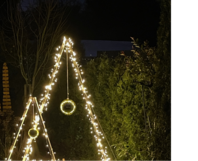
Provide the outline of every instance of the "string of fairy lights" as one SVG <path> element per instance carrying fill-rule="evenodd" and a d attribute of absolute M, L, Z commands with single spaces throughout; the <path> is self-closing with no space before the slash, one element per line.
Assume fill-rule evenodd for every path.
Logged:
<path fill-rule="evenodd" d="M 46 139 L 47 141 L 47 145 L 45 146 L 49 148 L 49 152 L 48 152 L 51 156 L 52 160 L 56 160 L 55 156 L 55 152 L 53 152 L 53 149 L 50 142 L 45 124 L 41 113 L 40 110 L 38 103 L 35 97 L 33 97 L 34 103 L 36 106 L 38 110 L 38 116 L 36 113 L 34 121 L 32 122 L 33 124 L 33 129 L 34 129 L 38 130 L 37 129 L 39 125 L 39 121 L 40 119 L 43 127 L 43 131 L 44 129 L 43 135 Z M 35 137 L 33 137 L 29 135 L 29 137 L 26 144 L 26 148 L 25 146 L 23 153 L 24 151 L 23 161 L 28 160 L 29 160 L 29 155 L 32 154 L 33 149 L 32 146 L 32 141 L 37 138 Z"/>
<path fill-rule="evenodd" d="M 60 45 L 56 50 L 60 52 L 55 54 L 57 55 L 54 57 L 55 61 L 55 64 L 53 69 L 51 69 L 51 76 L 50 74 L 48 75 L 50 79 L 49 85 L 45 86 L 45 92 L 44 97 L 43 97 L 40 99 L 41 105 L 39 105 L 39 109 L 40 113 L 43 113 L 43 109 L 49 104 L 50 94 L 51 93 L 49 93 L 52 88 L 52 85 L 54 85 L 54 82 L 57 82 L 56 74 L 58 73 L 58 69 L 59 69 L 61 64 L 60 60 L 65 47 L 66 39 L 64 36 L 63 41 L 61 48 Z M 21 119 L 22 121 L 18 131 L 17 136 L 13 139 L 15 139 L 12 146 L 11 147 L 9 153 L 10 151 L 8 158 L 5 158 L 6 160 L 11 161 L 11 157 L 13 153 L 14 148 L 16 148 L 15 144 L 16 144 L 17 141 L 19 136 L 22 129 L 23 123 L 24 122 L 27 115 L 27 113 L 29 109 L 29 107 L 32 101 L 32 98 L 30 97 L 27 104 L 26 108 L 23 115 Z M 29 156 L 32 152 L 32 144 L 33 138 L 30 137 L 27 139 L 26 146 L 23 151 L 24 152 L 23 161 L 28 160 L 29 160 Z M 38 127 L 39 122 L 37 121 L 35 122 L 33 122 L 33 127 L 36 128 Z M 47 130 L 46 128 L 44 129 L 45 133 L 43 135 L 46 137 L 44 138 L 48 138 Z M 43 96 L 43 94 L 40 95 Z M 47 110 L 47 108 L 44 109 Z M 18 124 L 15 125 L 18 126 Z M 52 156 L 54 155 L 52 154 L 51 154 Z M 53 160 L 55 160 L 54 158 Z"/>
<path fill-rule="evenodd" d="M 19 131 L 18 129 L 17 136 L 14 132 L 14 136 L 13 138 L 15 139 L 12 146 L 11 147 L 9 152 L 8 160 L 6 157 L 5 160 L 6 160 L 12 161 L 10 159 L 12 155 L 14 148 L 16 148 L 16 143 L 18 140 L 18 136 L 19 138 L 21 134 L 20 133 L 23 128 L 22 128 L 24 124 L 25 119 L 27 116 L 27 114 L 31 104 L 33 105 L 36 104 L 37 108 L 38 106 L 38 105 L 37 101 L 35 97 L 30 97 L 27 104 L 24 112 L 21 118 L 21 122 L 20 127 L 17 123 L 16 126 L 19 126 Z M 39 133 L 38 131 L 38 133 L 35 137 L 31 137 L 27 140 L 26 144 L 27 144 L 23 151 L 24 152 L 26 152 L 26 155 L 22 156 L 23 160 L 29 160 L 29 155 L 32 154 L 33 149 L 32 144 L 31 146 L 32 141 L 36 139 Z M 40 118 L 43 126 L 43 129 L 47 129 L 45 127 L 43 119 L 38 107 L 38 110 L 39 116 L 36 112 L 36 114 L 32 123 L 33 124 L 33 128 L 31 129 L 36 129 L 36 126 L 39 125 L 39 122 Z M 51 152 L 52 158 L 54 158 L 53 160 L 55 160 L 55 158 L 53 155 L 53 150 L 51 146 L 51 144 L 48 137 L 47 131 L 45 130 L 44 136 L 46 137 L 48 145 L 47 146 Z M 38 127 L 38 130 L 40 130 L 40 127 Z M 27 151 L 28 149 L 28 153 Z M 28 133 L 29 135 L 29 132 Z"/>
<path fill-rule="evenodd" d="M 67 42 L 65 37 L 64 36 L 62 45 L 63 46 L 56 48 L 57 52 L 55 55 L 54 59 L 55 63 L 54 68 L 51 69 L 51 74 L 48 74 L 48 76 L 50 79 L 49 84 L 45 86 L 45 89 L 44 94 L 41 94 L 42 97 L 40 99 L 39 111 L 42 115 L 44 109 L 44 107 L 47 112 L 47 105 L 49 104 L 50 96 L 50 91 L 52 90 L 52 86 L 57 82 L 56 74 L 57 74 L 61 64 L 60 60 L 65 48 L 66 42 Z M 31 152 L 31 147 L 32 141 L 28 141 L 30 142 L 27 142 L 26 149 L 23 157 L 23 161 L 30 159 L 28 157 Z M 43 135 L 49 140 L 47 132 L 47 130 L 45 127 Z M 55 160 L 54 152 L 52 151 L 50 154 L 52 159 Z M 34 126 L 36 129 L 38 125 L 38 123 L 35 123 Z M 29 140 L 32 140 L 30 136 Z M 48 146 L 50 145 L 45 145 Z"/>
<path fill-rule="evenodd" d="M 87 111 L 88 112 L 87 117 L 89 117 L 89 119 L 93 127 L 90 128 L 91 133 L 93 134 L 93 130 L 95 132 L 94 137 L 97 143 L 96 143 L 98 150 L 98 154 L 101 155 L 101 159 L 104 160 L 110 160 L 107 153 L 107 149 L 106 145 L 105 148 L 102 143 L 102 139 L 104 139 L 104 134 L 99 130 L 97 117 L 96 116 L 94 113 L 92 108 L 94 107 L 92 103 L 89 98 L 91 97 L 90 93 L 88 96 L 88 92 L 87 89 L 84 85 L 85 79 L 82 79 L 81 73 L 82 74 L 83 74 L 83 70 L 79 68 L 81 67 L 76 60 L 75 55 L 76 57 L 76 53 L 71 50 L 72 55 L 70 57 L 72 63 L 72 67 L 73 67 L 76 74 L 76 79 L 79 79 L 79 84 L 78 82 L 79 90 L 82 91 L 83 99 L 85 99 L 86 103 L 85 108 Z"/>
<path fill-rule="evenodd" d="M 61 62 L 60 62 L 63 52 L 70 53 L 70 59 L 72 63 L 72 66 L 74 69 L 76 77 L 79 81 L 78 83 L 79 89 L 82 93 L 83 99 L 85 99 L 86 105 L 85 103 L 85 108 L 87 111 L 87 116 L 92 126 L 89 131 L 93 134 L 96 141 L 96 145 L 98 149 L 98 155 L 100 155 L 102 161 L 108 161 L 111 159 L 108 157 L 107 150 L 107 146 L 102 145 L 102 140 L 105 139 L 105 136 L 101 126 L 97 126 L 100 125 L 99 121 L 94 113 L 93 107 L 94 107 L 91 101 L 90 100 L 91 95 L 89 94 L 88 93 L 87 89 L 84 85 L 85 79 L 82 78 L 83 71 L 82 71 L 81 67 L 76 60 L 76 54 L 73 50 L 73 43 L 71 39 L 66 39 L 64 36 L 62 44 L 63 45 L 56 48 L 57 52 L 54 57 L 55 63 L 54 67 L 51 69 L 51 73 L 47 75 L 50 77 L 49 84 L 45 86 L 45 90 L 43 95 L 41 93 L 40 104 L 38 104 L 36 99 L 34 96 L 34 103 L 38 107 L 38 111 L 39 115 L 36 114 L 35 117 L 34 121 L 32 122 L 33 126 L 33 129 L 39 129 L 39 120 L 41 120 L 44 130 L 43 134 L 47 140 L 47 145 L 45 146 L 49 147 L 49 152 L 48 152 L 51 156 L 51 160 L 56 160 L 55 157 L 49 138 L 47 132 L 42 115 L 44 108 L 47 112 L 47 105 L 49 104 L 50 96 L 50 91 L 52 90 L 52 86 L 57 82 L 56 74 L 57 74 L 61 64 Z M 32 103 L 32 97 L 30 97 L 27 103 L 26 109 L 25 110 L 21 119 L 22 121 L 17 134 L 14 139 L 15 139 L 12 146 L 11 147 L 9 155 L 7 160 L 11 161 L 11 157 L 17 141 L 19 136 L 28 111 L 31 103 Z M 24 149 L 23 161 L 29 160 L 31 158 L 29 158 L 33 150 L 32 143 L 32 141 L 36 139 L 36 138 L 29 136 L 26 143 L 26 147 Z"/>
<path fill-rule="evenodd" d="M 17 140 L 18 142 L 18 138 L 21 134 L 20 135 L 23 126 L 24 124 L 25 118 L 27 117 L 27 113 L 29 109 L 29 107 L 32 101 L 31 96 L 28 100 L 28 101 L 23 114 L 21 119 L 21 123 L 20 126 L 17 124 L 16 123 L 17 128 L 19 126 L 18 131 L 16 136 L 16 133 L 13 133 L 14 137 L 13 136 L 14 140 L 13 144 L 12 144 L 10 149 L 9 152 L 8 160 L 12 160 L 10 159 L 12 155 L 14 150 L 16 147 L 16 145 L 15 147 Z M 7 160 L 7 158 L 4 159 Z"/>

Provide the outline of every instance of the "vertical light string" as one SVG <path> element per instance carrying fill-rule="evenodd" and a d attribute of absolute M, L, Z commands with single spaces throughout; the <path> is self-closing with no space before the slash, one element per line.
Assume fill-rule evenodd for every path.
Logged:
<path fill-rule="evenodd" d="M 8 161 L 11 161 L 11 158 L 15 147 L 16 143 L 17 142 L 20 135 L 22 128 L 23 130 L 23 125 L 27 116 L 27 114 L 30 108 L 30 104 L 32 103 L 32 98 L 30 97 L 28 101 L 24 112 L 21 119 L 21 126 L 20 124 L 19 129 L 16 136 L 12 146 L 11 145 L 10 152 L 8 157 Z M 18 124 L 17 125 L 18 127 Z"/>
<path fill-rule="evenodd" d="M 68 78 L 69 80 L 68 75 L 68 54 L 69 54 L 67 50 L 66 51 L 66 65 L 67 79 L 67 99 L 69 99 L 69 81 Z"/>

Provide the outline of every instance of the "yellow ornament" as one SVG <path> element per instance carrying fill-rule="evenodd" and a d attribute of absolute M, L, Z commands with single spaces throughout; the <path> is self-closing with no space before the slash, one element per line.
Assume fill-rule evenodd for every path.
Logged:
<path fill-rule="evenodd" d="M 73 114 L 76 109 L 76 105 L 75 105 L 74 101 L 73 101 L 69 99 L 66 99 L 62 101 L 60 105 L 60 108 L 63 114 L 64 113 L 65 115 L 69 115 Z"/>
<path fill-rule="evenodd" d="M 29 137 L 33 138 L 31 139 L 36 139 L 38 137 L 39 133 L 38 129 L 34 128 L 31 128 L 28 132 Z"/>

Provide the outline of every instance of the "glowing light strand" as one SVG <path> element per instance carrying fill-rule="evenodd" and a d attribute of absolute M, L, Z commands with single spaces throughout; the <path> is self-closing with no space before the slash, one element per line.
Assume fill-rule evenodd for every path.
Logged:
<path fill-rule="evenodd" d="M 77 55 L 70 49 L 73 52 L 70 52 L 74 54 L 70 58 L 73 64 L 72 65 L 74 68 L 75 73 L 76 71 L 76 78 L 78 79 L 79 76 L 79 81 L 78 86 L 79 84 L 79 90 L 82 90 L 82 93 L 86 102 L 86 107 L 84 108 L 88 111 L 88 115 L 89 119 L 93 126 L 94 130 L 96 134 L 94 136 L 97 142 L 97 144 L 96 144 L 98 148 L 98 154 L 101 155 L 101 159 L 107 161 L 111 159 L 107 157 L 109 156 L 108 155 L 106 149 L 104 149 L 104 147 L 101 142 L 102 139 L 104 139 L 103 133 L 99 131 L 98 125 L 99 121 L 98 121 L 96 116 L 93 112 L 92 110 L 93 105 L 89 99 L 90 95 L 89 96 L 87 95 L 88 91 L 86 89 L 83 84 L 86 81 L 82 78 L 81 74 L 83 74 L 82 70 L 83 69 L 79 70 L 79 66 L 77 62 L 76 63 L 76 58 L 73 56 Z M 97 124 L 95 120 L 97 120 L 98 123 Z M 92 134 L 92 131 L 91 132 Z"/>
<path fill-rule="evenodd" d="M 47 104 L 49 98 L 50 100 L 49 93 L 52 88 L 52 84 L 53 86 L 54 84 L 55 77 L 58 72 L 58 70 L 60 66 L 61 62 L 60 64 L 60 61 L 62 54 L 64 51 L 66 40 L 66 39 L 64 36 L 62 45 L 59 50 L 60 50 L 59 54 L 56 54 L 55 58 L 55 62 L 56 62 L 54 66 L 54 69 L 50 70 L 52 71 L 52 74 L 50 76 L 51 80 L 50 78 L 49 85 L 45 86 L 46 90 L 45 92 L 45 96 L 42 98 L 41 99 L 42 102 L 40 106 L 40 111 L 42 114 L 43 110 L 43 109 Z"/>
<path fill-rule="evenodd" d="M 24 152 L 24 156 L 22 157 L 23 159 L 23 161 L 28 160 L 29 160 L 29 155 L 32 154 L 33 149 L 32 145 L 32 141 L 36 139 L 36 138 L 29 136 L 28 140 L 27 138 L 26 146 L 23 151 Z M 33 124 L 33 129 L 37 129 L 37 127 L 39 124 L 39 119 L 38 115 L 35 115 L 34 121 L 32 122 Z M 32 105 L 34 106 L 35 101 L 33 97 L 32 100 Z"/>
<path fill-rule="evenodd" d="M 55 58 L 55 62 L 56 62 L 54 66 L 54 69 L 51 69 L 52 75 L 47 75 L 50 77 L 50 81 L 49 85 L 44 88 L 46 88 L 45 95 L 43 98 L 41 98 L 42 103 L 41 104 L 39 110 L 42 114 L 43 110 L 43 108 L 47 106 L 49 102 L 48 99 L 50 99 L 50 95 L 49 93 L 52 88 L 50 87 L 55 84 L 53 83 L 56 82 L 57 82 L 57 78 L 55 78 L 55 76 L 58 72 L 58 70 L 60 66 L 61 63 L 60 60 L 65 47 L 66 39 L 64 36 L 62 46 L 56 49 L 58 50 L 56 51 L 60 50 L 59 54 L 56 54 Z M 23 159 L 25 161 L 26 159 L 29 160 L 29 155 L 32 151 L 32 146 L 31 144 L 33 139 L 31 138 L 29 138 L 27 142 L 27 146 L 25 148 L 25 153 Z M 38 122 L 34 122 L 33 128 L 34 126 L 36 129 L 39 123 Z M 70 46 L 68 42 L 67 42 L 66 46 Z M 13 148 L 11 149 L 11 153 L 12 155 Z M 20 130 L 23 128 L 20 126 L 19 130 Z M 17 139 L 19 135 L 17 135 L 17 138 L 14 140 L 18 140 Z M 49 138 L 47 137 L 48 139 L 48 144 L 49 142 Z M 10 156 L 7 158 L 10 159 Z M 14 144 L 15 145 L 11 147 L 13 147 L 16 145 Z M 69 41 L 71 41 L 70 38 Z M 48 136 L 49 135 L 44 135 L 47 136 Z M 27 111 L 26 112 L 27 114 Z M 26 114 L 25 115 L 26 117 Z"/>
<path fill-rule="evenodd" d="M 20 125 L 16 136 L 12 146 L 11 147 L 9 152 L 10 152 L 7 160 L 9 160 L 10 161 L 11 159 L 12 154 L 15 147 L 16 141 L 17 143 L 18 138 L 20 135 L 20 133 L 22 129 L 23 124 L 27 115 L 27 113 L 29 109 L 29 107 L 32 101 L 32 99 L 33 98 L 29 97 L 27 104 L 21 119 L 21 125 Z"/>
<path fill-rule="evenodd" d="M 38 110 L 39 116 L 37 115 L 35 115 L 35 120 L 33 126 L 33 128 L 37 128 L 39 124 L 39 120 L 38 118 L 42 119 L 41 120 L 44 132 L 44 135 L 47 140 L 47 142 L 49 146 L 48 146 L 51 153 L 50 152 L 52 160 L 54 160 L 55 161 L 56 159 L 50 142 L 48 135 L 47 130 L 45 126 L 43 118 L 41 113 L 40 110 L 36 97 L 31 98 L 33 99 L 33 102 L 36 106 Z M 25 152 L 23 157 L 23 161 L 28 160 L 29 160 L 29 156 L 32 152 L 33 148 L 32 147 L 32 141 L 34 138 L 29 137 L 26 144 L 27 144 L 24 150 Z"/>
<path fill-rule="evenodd" d="M 45 136 L 47 140 L 49 149 L 51 153 L 51 157 L 52 155 L 53 160 L 56 160 L 53 150 L 52 146 L 51 145 L 50 139 L 49 139 L 48 135 L 44 122 L 42 115 L 39 110 L 39 106 L 37 101 L 36 98 L 34 98 L 36 106 L 38 110 L 40 119 L 41 119 L 42 124 L 43 128 L 44 129 L 46 134 L 45 135 Z"/>
<path fill-rule="evenodd" d="M 40 99 L 41 103 L 41 105 L 39 105 L 39 109 L 40 113 L 43 113 L 43 109 L 48 105 L 50 97 L 50 90 L 52 89 L 52 85 L 54 85 L 54 81 L 56 82 L 57 79 L 55 77 L 58 72 L 59 67 L 60 69 L 60 63 L 61 65 L 60 61 L 62 54 L 63 53 L 65 49 L 66 41 L 67 41 L 65 37 L 63 39 L 62 46 L 58 48 L 56 48 L 59 53 L 53 58 L 55 58 L 55 62 L 54 69 L 51 69 L 52 75 L 48 74 L 49 78 L 50 78 L 49 85 L 45 86 L 45 92 L 44 97 L 43 97 Z M 32 140 L 33 139 L 29 138 L 30 140 L 27 146 L 26 147 L 25 153 L 23 159 L 23 161 L 26 161 L 24 160 L 28 159 L 28 155 L 30 151 Z M 54 153 L 51 155 L 53 160 L 55 160 L 54 157 Z M 39 125 L 37 124 L 33 125 L 36 127 Z"/>
<path fill-rule="evenodd" d="M 37 106 L 39 111 L 40 118 L 42 118 L 42 115 L 44 107 L 46 107 L 49 103 L 50 95 L 50 91 L 55 82 L 57 82 L 57 78 L 55 78 L 61 63 L 60 60 L 63 52 L 69 51 L 68 52 L 74 54 L 70 58 L 73 63 L 72 62 L 72 67 L 74 67 L 74 71 L 76 72 L 76 79 L 80 78 L 79 81 L 78 86 L 79 84 L 79 90 L 82 90 L 83 99 L 85 99 L 86 103 L 85 109 L 87 109 L 88 113 L 87 117 L 88 116 L 90 121 L 93 126 L 94 130 L 96 134 L 94 136 L 97 142 L 98 152 L 99 156 L 100 154 L 103 161 L 107 161 L 111 159 L 108 157 L 106 149 L 107 147 L 104 148 L 101 142 L 104 138 L 103 133 L 99 131 L 98 124 L 99 123 L 101 130 L 102 128 L 99 122 L 99 121 L 94 113 L 94 110 L 92 109 L 93 105 L 89 99 L 91 95 L 87 95 L 88 91 L 86 89 L 83 84 L 85 81 L 81 76 L 83 73 L 82 68 L 80 71 L 79 68 L 80 67 L 78 64 L 75 57 L 72 57 L 77 54 L 73 51 L 72 46 L 73 48 L 73 43 L 70 38 L 66 40 L 65 36 L 61 47 L 57 48 L 57 52 L 58 51 L 60 50 L 59 54 L 56 54 L 55 58 L 55 62 L 54 69 L 51 69 L 51 76 L 49 73 L 48 75 L 50 79 L 49 85 L 45 86 L 46 90 L 45 91 L 44 97 L 40 98 L 41 104 L 39 107 L 37 102 Z M 27 142 L 27 146 L 25 148 L 25 153 L 22 161 L 29 160 L 29 156 L 32 152 L 32 146 L 31 144 L 33 139 L 29 138 Z M 43 119 L 42 119 L 42 123 L 46 133 L 45 135 L 48 140 L 48 143 L 51 149 L 52 159 L 53 160 L 55 160 L 55 158 L 53 150 L 47 134 L 47 130 L 45 127 Z M 39 123 L 38 121 L 34 122 L 33 128 L 34 126 L 36 129 Z M 91 126 L 91 133 L 93 133 L 92 128 Z M 22 120 L 24 121 L 24 117 Z M 21 125 L 20 128 L 18 129 L 21 129 Z M 26 118 L 26 113 L 25 116 Z"/>

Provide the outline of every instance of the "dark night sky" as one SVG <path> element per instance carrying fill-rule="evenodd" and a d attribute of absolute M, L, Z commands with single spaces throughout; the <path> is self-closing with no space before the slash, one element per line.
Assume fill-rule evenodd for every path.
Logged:
<path fill-rule="evenodd" d="M 76 37 L 78 37 L 83 40 L 107 40 L 126 41 L 130 41 L 131 36 L 138 38 L 143 41 L 145 40 L 149 40 L 151 46 L 156 44 L 156 34 L 159 24 L 160 9 L 158 0 L 122 0 L 124 1 L 116 0 L 77 0 L 82 4 L 84 9 L 81 15 L 76 18 L 74 18 L 76 22 L 73 23 L 72 26 L 75 30 Z M 28 2 L 32 2 L 34 0 L 24 0 L 24 5 L 28 4 Z"/>
<path fill-rule="evenodd" d="M 34 0 L 22 0 L 22 3 L 24 6 L 29 4 L 30 2 L 30 4 L 34 2 Z M 76 0 L 80 2 L 80 3 L 84 3 L 86 1 L 84 0 Z M 67 0 L 62 0 L 65 1 L 69 1 Z"/>
<path fill-rule="evenodd" d="M 160 8 L 159 3 L 155 0 L 125 0 L 121 1 L 115 0 L 101 0 L 99 1 L 95 1 L 88 3 L 92 5 L 87 5 L 86 15 L 85 19 L 82 19 L 83 29 L 81 29 L 81 39 L 104 40 L 130 41 L 131 36 L 138 38 L 143 41 L 147 39 L 151 45 L 156 45 L 156 34 L 159 24 Z"/>

